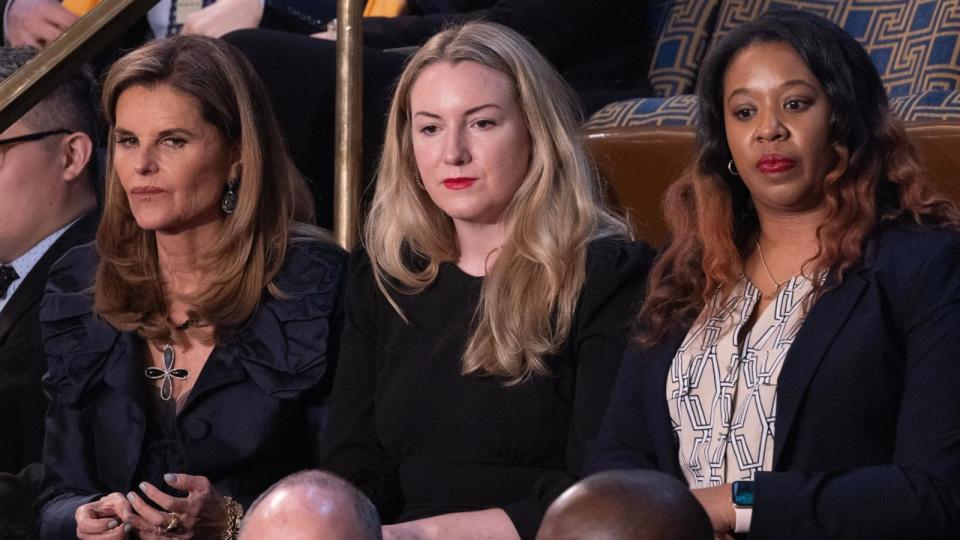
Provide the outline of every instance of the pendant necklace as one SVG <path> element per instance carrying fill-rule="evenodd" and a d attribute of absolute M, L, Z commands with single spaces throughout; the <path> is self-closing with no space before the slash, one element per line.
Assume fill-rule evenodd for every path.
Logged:
<path fill-rule="evenodd" d="M 776 288 L 773 295 L 768 295 L 767 298 L 775 297 L 777 292 L 779 292 L 780 288 L 788 282 L 789 278 L 785 280 L 781 281 L 777 281 L 772 274 L 769 269 L 766 263 L 762 249 L 759 243 L 759 241 L 755 241 L 755 245 L 756 245 L 762 267 L 770 280 L 772 282 L 775 284 Z"/>
<path fill-rule="evenodd" d="M 176 354 L 173 344 L 169 343 L 164 346 L 163 353 L 163 368 L 151 367 L 146 368 L 144 373 L 147 378 L 151 380 L 157 380 L 161 379 L 160 397 L 162 401 L 167 401 L 171 399 L 173 395 L 173 378 L 184 380 L 189 376 L 188 370 L 183 368 L 175 368 Z M 195 320 L 189 317 L 186 321 L 175 327 L 178 331 L 185 331 L 195 324 Z"/>

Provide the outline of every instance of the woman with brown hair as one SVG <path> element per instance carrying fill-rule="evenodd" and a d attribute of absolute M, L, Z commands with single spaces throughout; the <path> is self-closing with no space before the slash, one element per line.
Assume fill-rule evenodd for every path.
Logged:
<path fill-rule="evenodd" d="M 47 421 L 44 461 L 49 471 L 42 500 L 42 537 L 122 538 L 135 532 L 141 539 L 168 536 L 216 538 L 232 536 L 243 508 L 278 478 L 314 465 L 329 381 L 327 365 L 338 327 L 338 308 L 345 256 L 321 230 L 307 224 L 313 215 L 308 189 L 289 159 L 263 87 L 242 54 L 225 44 L 208 38 L 180 37 L 152 43 L 121 58 L 106 75 L 102 103 L 110 128 L 105 209 L 95 243 L 73 250 L 52 270 L 41 314 L 50 370 L 45 381 L 51 400 Z"/>
<path fill-rule="evenodd" d="M 708 513 L 717 534 L 749 532 L 751 538 L 897 537 L 928 538 L 954 536 L 960 523 L 960 307 L 960 211 L 934 190 L 903 128 L 889 109 L 881 81 L 865 50 L 846 32 L 813 14 L 792 10 L 772 12 L 733 31 L 710 52 L 699 81 L 698 151 L 689 173 L 669 189 L 664 205 L 674 238 L 655 266 L 639 319 L 639 335 L 623 361 L 592 469 L 654 468 L 684 479 Z"/>

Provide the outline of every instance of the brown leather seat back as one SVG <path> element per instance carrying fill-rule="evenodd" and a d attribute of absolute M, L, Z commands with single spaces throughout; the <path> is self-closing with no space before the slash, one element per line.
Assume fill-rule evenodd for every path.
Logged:
<path fill-rule="evenodd" d="M 692 158 L 695 142 L 693 129 L 686 127 L 639 126 L 587 132 L 585 140 L 596 161 L 602 177 L 607 181 L 609 199 L 629 214 L 635 224 L 637 236 L 658 246 L 667 240 L 668 232 L 662 216 L 661 200 L 666 188 L 679 177 Z M 955 201 L 960 201 L 960 121 L 908 122 L 906 131 L 919 148 L 930 176 L 945 193 Z"/>

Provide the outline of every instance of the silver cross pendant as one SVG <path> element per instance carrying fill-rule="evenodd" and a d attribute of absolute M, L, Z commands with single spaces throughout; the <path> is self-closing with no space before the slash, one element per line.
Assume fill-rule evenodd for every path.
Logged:
<path fill-rule="evenodd" d="M 161 399 L 165 401 L 171 399 L 173 392 L 173 379 L 186 379 L 190 373 L 184 368 L 174 369 L 175 355 L 175 350 L 171 344 L 167 344 L 164 348 L 163 353 L 163 369 L 155 367 L 148 367 L 145 371 L 145 376 L 149 379 L 153 380 L 162 379 L 160 394 Z"/>

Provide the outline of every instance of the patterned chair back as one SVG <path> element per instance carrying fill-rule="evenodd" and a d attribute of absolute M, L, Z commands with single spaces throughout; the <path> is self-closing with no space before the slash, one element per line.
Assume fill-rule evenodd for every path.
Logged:
<path fill-rule="evenodd" d="M 715 17 L 721 2 L 717 0 L 654 0 L 649 3 L 647 19 L 649 25 L 644 34 L 654 37 L 654 52 L 648 73 L 648 77 L 657 97 L 666 97 L 692 93 L 695 86 L 697 72 L 704 57 L 714 25 Z"/>
<path fill-rule="evenodd" d="M 709 48 L 738 25 L 771 10 L 800 9 L 816 13 L 832 21 L 856 38 L 866 48 L 882 78 L 894 112 L 904 121 L 960 119 L 960 0 L 650 0 L 646 27 L 638 32 L 654 52 L 647 72 L 656 97 L 638 98 L 609 104 L 589 118 L 584 128 L 594 130 L 635 125 L 690 125 L 696 113 L 696 101 L 693 95 L 698 71 Z"/>
<path fill-rule="evenodd" d="M 934 90 L 949 91 L 960 89 L 960 65 L 957 60 L 960 53 L 960 0 L 935 1 L 873 0 L 723 0 L 711 38 L 711 46 L 724 37 L 735 26 L 754 19 L 767 11 L 798 8 L 816 13 L 833 22 L 857 39 L 868 51 L 884 83 L 888 96 L 892 99 Z"/>

